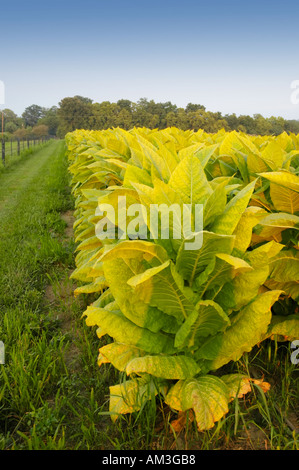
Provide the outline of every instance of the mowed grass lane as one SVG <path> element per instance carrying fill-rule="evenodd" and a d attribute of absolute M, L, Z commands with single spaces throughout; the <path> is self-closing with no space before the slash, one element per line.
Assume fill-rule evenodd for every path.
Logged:
<path fill-rule="evenodd" d="M 68 162 L 65 153 L 64 141 L 55 141 L 33 154 L 20 160 L 0 174 L 0 339 L 5 345 L 5 364 L 0 364 L 0 450 L 14 449 L 18 450 L 29 449 L 42 450 L 110 448 L 111 444 L 109 440 L 111 422 L 109 416 L 101 416 L 99 412 L 104 406 L 106 410 L 109 381 L 115 382 L 114 372 L 100 371 L 96 362 L 99 345 L 95 332 L 86 326 L 81 316 L 87 305 L 84 299 L 75 299 L 73 293 L 75 286 L 69 275 L 75 267 L 74 258 L 75 243 L 66 222 L 74 205 L 69 184 Z"/>

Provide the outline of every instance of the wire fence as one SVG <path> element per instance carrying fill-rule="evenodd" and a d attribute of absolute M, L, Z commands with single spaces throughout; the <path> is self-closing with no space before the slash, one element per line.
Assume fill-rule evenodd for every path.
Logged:
<path fill-rule="evenodd" d="M 7 157 L 19 156 L 23 152 L 33 147 L 44 143 L 53 138 L 53 136 L 44 136 L 46 137 L 34 138 L 22 138 L 24 139 L 13 138 L 6 140 L 2 139 L 0 143 L 1 147 L 1 151 L 2 159 L 3 166 L 5 166 Z"/>

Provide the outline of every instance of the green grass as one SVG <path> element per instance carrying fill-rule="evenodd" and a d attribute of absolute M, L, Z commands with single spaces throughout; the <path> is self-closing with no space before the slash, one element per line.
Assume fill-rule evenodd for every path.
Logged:
<path fill-rule="evenodd" d="M 27 142 L 23 144 L 21 141 L 20 148 L 20 153 L 18 156 L 17 149 L 17 142 L 13 142 L 13 152 L 11 153 L 10 143 L 6 141 L 6 148 L 5 165 L 4 165 L 1 157 L 0 170 L 0 176 L 5 173 L 11 171 L 15 165 L 22 162 L 22 160 L 33 154 L 37 152 L 48 145 L 53 141 L 51 140 L 46 141 L 46 142 L 34 145 L 33 145 L 31 141 L 29 149 L 27 146 Z M 1 152 L 1 141 L 0 143 L 0 154 Z"/>
<path fill-rule="evenodd" d="M 70 193 L 66 159 L 64 155 L 64 142 L 51 143 L 35 153 L 19 161 L 0 175 L 0 338 L 5 344 L 5 364 L 0 366 L 0 449 L 51 449 L 114 449 L 119 450 L 138 449 L 275 449 L 292 450 L 299 449 L 299 438 L 294 429 L 294 417 L 298 410 L 298 397 L 299 367 L 290 362 L 290 344 L 267 341 L 242 358 L 237 364 L 225 366 L 225 371 L 239 370 L 263 378 L 272 385 L 266 395 L 259 386 L 255 385 L 252 392 L 241 399 L 230 403 L 230 412 L 209 431 L 200 434 L 191 419 L 180 432 L 174 432 L 171 422 L 178 416 L 165 406 L 160 398 L 147 403 L 141 412 L 125 416 L 112 423 L 108 411 L 109 385 L 118 383 L 120 376 L 110 364 L 97 365 L 98 349 L 107 339 L 98 340 L 94 328 L 86 327 L 82 313 L 91 300 L 86 295 L 75 299 L 73 292 L 76 286 L 69 276 L 74 268 L 74 240 L 65 235 L 66 224 L 61 215 L 73 209 L 73 201 Z"/>

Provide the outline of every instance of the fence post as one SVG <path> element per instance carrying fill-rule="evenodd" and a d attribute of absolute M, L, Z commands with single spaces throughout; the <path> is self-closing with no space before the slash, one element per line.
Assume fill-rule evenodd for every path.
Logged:
<path fill-rule="evenodd" d="M 17 154 L 20 155 L 20 140 L 18 137 L 17 142 Z"/>
<path fill-rule="evenodd" d="M 13 140 L 11 137 L 11 147 L 10 145 L 11 149 L 11 156 L 12 158 L 13 150 Z"/>
<path fill-rule="evenodd" d="M 5 141 L 6 140 L 2 139 L 2 160 L 4 167 L 5 165 Z"/>

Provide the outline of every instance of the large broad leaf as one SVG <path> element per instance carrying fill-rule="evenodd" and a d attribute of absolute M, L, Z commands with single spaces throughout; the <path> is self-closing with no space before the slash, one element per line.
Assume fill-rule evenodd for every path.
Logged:
<path fill-rule="evenodd" d="M 260 295 L 252 302 L 241 310 L 234 318 L 231 326 L 227 328 L 225 332 L 217 335 L 209 339 L 205 343 L 196 354 L 197 359 L 204 359 L 208 361 L 206 364 L 207 369 L 215 370 L 232 360 L 236 361 L 241 357 L 244 352 L 249 352 L 259 342 L 263 339 L 271 320 L 271 307 L 275 301 L 279 298 L 281 291 L 270 291 Z"/>
<path fill-rule="evenodd" d="M 165 382 L 160 382 L 156 379 L 154 381 L 150 376 L 146 375 L 146 376 L 126 381 L 118 385 L 110 386 L 110 396 L 109 411 L 111 415 L 111 419 L 114 421 L 122 414 L 132 413 L 141 409 L 148 400 L 153 400 L 158 393 L 165 393 L 166 389 Z"/>
<path fill-rule="evenodd" d="M 170 390 L 165 398 L 165 402 L 172 408 L 179 411 L 186 411 L 190 409 L 194 410 L 196 420 L 198 428 L 201 431 L 209 429 L 228 412 L 228 403 L 230 398 L 228 387 L 220 378 L 208 375 L 209 376 L 202 376 L 196 379 L 183 380 L 176 383 Z"/>
<path fill-rule="evenodd" d="M 272 320 L 269 326 L 267 333 L 265 334 L 265 338 L 269 337 L 284 341 L 291 341 L 299 339 L 299 314 L 292 314 L 294 315 L 283 316 L 277 315 L 273 316 Z"/>
<path fill-rule="evenodd" d="M 141 349 L 149 353 L 173 353 L 174 351 L 173 341 L 169 336 L 159 333 L 154 333 L 148 329 L 137 326 L 125 317 L 121 312 L 115 311 L 110 311 L 104 308 L 88 307 L 84 314 L 86 315 L 86 324 L 89 326 L 97 325 L 102 328 L 110 336 L 117 342 L 124 343 Z"/>
<path fill-rule="evenodd" d="M 274 141 L 272 141 L 267 143 L 266 147 L 264 149 L 261 153 L 261 155 L 263 159 L 270 167 L 273 171 L 282 168 L 284 160 L 286 156 L 286 153 L 278 143 Z"/>
<path fill-rule="evenodd" d="M 152 182 L 150 174 L 145 170 L 137 167 L 133 165 L 127 165 L 127 166 L 124 178 L 123 185 L 126 187 L 131 188 L 135 187 L 131 184 L 134 183 L 140 183 L 146 185 L 152 186 Z"/>
<path fill-rule="evenodd" d="M 187 250 L 184 243 L 182 244 L 178 253 L 176 263 L 177 269 L 184 279 L 188 281 L 190 286 L 192 286 L 194 280 L 205 268 L 213 259 L 217 253 L 225 253 L 230 254 L 235 240 L 233 236 L 211 233 L 213 232 L 203 231 L 202 236 L 203 243 L 201 248 L 197 250 Z"/>
<path fill-rule="evenodd" d="M 185 295 L 185 290 L 183 286 L 183 280 L 175 270 L 173 263 L 171 265 L 156 275 L 152 279 L 152 287 L 151 296 L 149 300 L 149 305 L 159 308 L 163 312 L 175 318 L 180 325 L 191 313 L 194 309 L 194 305 L 188 296 Z M 142 285 L 143 289 L 145 289 L 144 284 Z M 147 295 L 146 291 L 144 295 Z"/>
<path fill-rule="evenodd" d="M 261 287 L 267 280 L 270 271 L 269 264 L 272 258 L 281 251 L 284 246 L 273 241 L 271 241 L 247 253 L 246 260 L 252 268 L 252 271 L 241 272 L 230 281 L 224 285 L 222 289 L 216 298 L 216 301 L 220 303 L 224 308 L 228 309 L 238 310 L 247 304 L 256 297 Z"/>
<path fill-rule="evenodd" d="M 299 281 L 299 252 L 290 250 L 282 250 L 279 254 L 274 257 L 270 262 L 270 278 L 271 278 L 279 282 L 288 282 Z"/>
<path fill-rule="evenodd" d="M 166 281 L 160 287 L 157 283 L 157 276 L 152 275 L 165 268 L 169 261 L 165 251 L 162 247 L 153 243 L 138 241 L 121 242 L 115 247 L 106 252 L 103 258 L 103 262 L 105 277 L 112 293 L 119 306 L 120 309 L 125 316 L 137 325 L 155 331 L 163 330 L 168 332 L 176 330 L 177 324 L 175 317 L 184 319 L 184 314 L 182 308 L 185 302 L 182 303 L 179 291 L 168 270 L 162 278 Z M 172 316 L 165 315 L 159 307 L 160 297 L 158 292 L 159 288 L 163 289 L 163 285 L 167 290 L 167 294 L 169 294 L 169 287 L 172 286 L 172 293 L 177 298 L 178 306 L 177 310 L 168 309 L 166 313 Z M 162 296 L 161 306 L 166 303 Z"/>
<path fill-rule="evenodd" d="M 270 196 L 275 209 L 275 210 L 289 213 L 293 214 L 299 211 L 299 191 L 295 191 L 289 188 L 281 186 L 272 182 L 270 185 Z"/>
<path fill-rule="evenodd" d="M 218 332 L 223 330 L 231 323 L 228 317 L 221 307 L 216 302 L 209 300 L 198 301 L 196 308 L 183 324 L 177 333 L 175 339 L 175 347 L 181 348 L 186 346 L 189 348 L 198 348 L 198 339 L 201 339 L 210 335 L 214 335 Z"/>
<path fill-rule="evenodd" d="M 259 221 L 261 222 L 254 227 L 253 231 L 256 236 L 256 240 L 257 242 L 265 240 L 273 240 L 280 241 L 280 235 L 282 231 L 290 228 L 299 230 L 299 217 L 291 214 L 279 212 L 280 213 L 273 213 L 268 215 Z M 254 236 L 252 240 L 255 240 Z"/>
<path fill-rule="evenodd" d="M 265 286 L 269 289 L 274 290 L 281 290 L 286 294 L 290 296 L 291 298 L 299 303 L 299 283 L 298 281 L 280 282 L 273 279 L 269 279 L 265 282 Z"/>
<path fill-rule="evenodd" d="M 104 363 L 112 363 L 115 368 L 121 371 L 125 371 L 127 364 L 134 358 L 139 357 L 145 355 L 145 352 L 140 349 L 123 343 L 118 343 L 114 342 L 101 347 L 99 350 L 98 364 L 99 366 Z"/>
<path fill-rule="evenodd" d="M 127 375 L 134 373 L 140 374 L 147 373 L 156 377 L 172 380 L 177 379 L 184 379 L 191 378 L 200 372 L 200 369 L 198 365 L 191 357 L 183 356 L 167 356 L 158 355 L 154 356 L 146 356 L 132 359 L 127 365 L 126 370 Z"/>
<path fill-rule="evenodd" d="M 243 189 L 227 204 L 223 214 L 217 217 L 215 222 L 212 224 L 211 231 L 228 235 L 232 235 L 238 224 L 241 218 L 241 217 L 247 206 L 254 190 L 255 182 L 254 180 L 253 182 L 249 184 Z"/>
<path fill-rule="evenodd" d="M 195 156 L 200 160 L 202 168 L 206 168 L 205 167 L 210 159 L 219 147 L 219 144 L 214 144 L 212 145 L 208 145 L 205 147 L 197 151 L 195 151 Z"/>
<path fill-rule="evenodd" d="M 234 249 L 233 254 L 236 254 L 237 257 L 245 253 L 247 249 L 250 245 L 252 237 L 252 233 L 253 227 L 257 225 L 262 218 L 264 218 L 266 211 L 259 207 L 254 206 L 250 206 L 245 209 L 239 221 L 233 234 L 235 236 Z"/>
<path fill-rule="evenodd" d="M 204 204 L 203 213 L 203 226 L 204 228 L 213 223 L 216 218 L 222 214 L 225 209 L 227 202 L 227 194 L 228 190 L 226 187 L 228 183 L 224 181 L 218 184 L 217 184 L 212 193 L 207 199 Z"/>
<path fill-rule="evenodd" d="M 136 325 L 146 328 L 154 332 L 158 332 L 162 329 L 165 331 L 172 331 L 176 329 L 177 323 L 175 318 L 164 314 L 163 312 L 154 306 L 150 306 L 150 302 L 153 290 L 153 282 L 150 278 L 134 288 L 128 284 L 128 280 L 136 280 L 136 276 L 142 275 L 146 269 L 141 258 L 137 257 L 135 258 L 119 258 L 106 260 L 104 263 L 105 277 L 112 293 L 123 314 Z"/>
<path fill-rule="evenodd" d="M 239 374 L 235 373 L 237 374 L 230 374 L 221 376 L 221 379 L 225 384 L 229 390 L 229 394 L 230 400 L 232 400 L 236 398 L 241 398 L 247 393 L 251 391 L 250 379 L 246 376 Z"/>
<path fill-rule="evenodd" d="M 243 272 L 253 271 L 253 268 L 245 260 L 226 254 L 220 253 L 216 255 L 215 259 L 211 261 L 204 271 L 196 278 L 193 288 L 198 292 L 198 295 L 201 299 L 207 291 L 211 297 L 208 298 L 214 298 L 221 287 L 230 280 L 234 279 L 235 276 Z"/>
<path fill-rule="evenodd" d="M 299 177 L 296 175 L 287 171 L 281 171 L 277 172 L 261 173 L 259 175 L 268 180 L 279 185 L 293 190 L 294 191 L 299 192 Z"/>
<path fill-rule="evenodd" d="M 182 199 L 185 204 L 202 204 L 212 192 L 212 190 L 209 184 L 204 171 L 198 159 L 194 155 L 190 154 L 181 161 L 173 172 L 169 180 L 169 186 L 179 193 Z"/>

